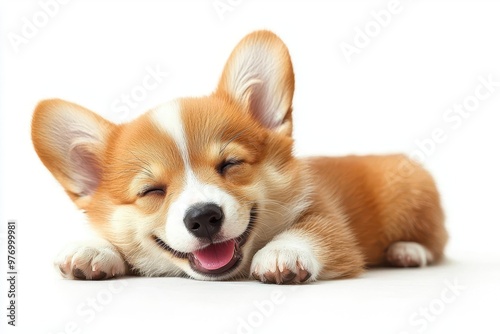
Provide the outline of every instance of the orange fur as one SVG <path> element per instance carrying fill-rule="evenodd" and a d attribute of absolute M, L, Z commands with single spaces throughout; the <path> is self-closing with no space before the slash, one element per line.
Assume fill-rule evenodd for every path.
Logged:
<path fill-rule="evenodd" d="M 401 164 L 409 160 L 400 154 L 389 156 L 351 156 L 336 158 L 315 158 L 307 160 L 316 178 L 316 196 L 312 210 L 314 214 L 318 212 L 333 213 L 344 217 L 367 266 L 386 265 L 385 252 L 392 243 L 399 241 L 415 241 L 427 247 L 436 261 L 442 257 L 447 238 L 447 234 L 444 228 L 444 217 L 437 190 L 431 177 L 425 170 L 413 162 L 413 172 L 409 175 L 397 174 Z M 326 260 L 331 252 L 348 250 L 347 247 L 334 245 L 333 242 L 322 255 Z M 321 224 L 312 226 L 311 230 L 328 229 L 332 222 L 327 220 Z M 327 270 L 335 271 L 337 264 L 333 262 L 326 268 L 324 275 L 328 276 Z M 317 231 L 316 235 L 322 235 Z M 358 259 L 355 265 L 359 265 Z"/>
<path fill-rule="evenodd" d="M 223 278 L 248 277 L 253 255 L 286 230 L 307 239 L 322 270 L 313 279 L 326 279 L 357 276 L 366 266 L 387 265 L 386 250 L 397 241 L 417 242 L 429 251 L 434 262 L 441 259 L 447 238 L 438 193 L 431 177 L 424 169 L 401 155 L 297 159 L 292 154 L 292 101 L 294 86 L 293 70 L 287 49 L 278 37 L 268 31 L 252 33 L 239 44 L 227 62 L 217 90 L 209 97 L 178 99 L 188 150 L 189 167 L 200 182 L 214 186 L 236 199 L 242 212 L 247 212 L 258 202 L 258 219 L 242 252 L 243 261 L 237 271 Z M 165 237 L 164 227 L 170 207 L 180 196 L 187 182 L 187 171 L 179 144 L 155 122 L 154 110 L 126 124 L 115 125 L 82 107 L 62 100 L 46 100 L 37 105 L 32 124 L 32 136 L 36 151 L 45 165 L 55 176 L 78 207 L 85 210 L 91 224 L 98 233 L 112 244 L 137 273 L 145 275 L 184 275 L 189 272 L 187 259 L 162 250 L 155 244 L 154 236 Z M 286 272 L 280 269 L 256 276 L 260 279 L 282 283 Z M 221 176 L 216 170 L 222 161 L 236 158 L 240 163 Z M 144 188 L 152 186 L 161 190 L 147 196 L 141 194 Z M 303 267 L 299 272 L 300 282 L 307 279 Z M 251 77 L 260 70 L 265 72 L 262 77 Z M 295 269 L 287 268 L 288 274 Z"/>

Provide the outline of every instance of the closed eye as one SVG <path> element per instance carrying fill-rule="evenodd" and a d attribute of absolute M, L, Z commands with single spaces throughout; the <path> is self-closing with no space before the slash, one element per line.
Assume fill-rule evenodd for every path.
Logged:
<path fill-rule="evenodd" d="M 164 196 L 166 193 L 166 187 L 164 186 L 147 186 L 149 187 L 145 187 L 139 194 L 138 193 L 139 197 L 152 196 Z"/>
<path fill-rule="evenodd" d="M 229 159 L 224 161 L 217 166 L 217 170 L 220 175 L 224 175 L 230 168 L 243 164 L 244 162 L 243 160 L 233 159 Z"/>

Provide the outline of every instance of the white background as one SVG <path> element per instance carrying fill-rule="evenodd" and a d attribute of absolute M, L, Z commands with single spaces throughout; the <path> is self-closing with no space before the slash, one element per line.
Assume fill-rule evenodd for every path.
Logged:
<path fill-rule="evenodd" d="M 500 331 L 498 305 L 500 298 L 499 196 L 500 86 L 455 128 L 443 119 L 444 112 L 474 95 L 482 77 L 500 81 L 500 3 L 483 1 L 400 1 L 400 12 L 348 62 L 340 47 L 342 42 L 353 44 L 357 30 L 373 24 L 372 13 L 388 8 L 388 1 L 220 1 L 234 6 L 221 17 L 214 8 L 214 1 L 73 1 L 61 6 L 48 22 L 16 49 L 11 42 L 14 35 L 22 35 L 23 26 L 43 11 L 38 1 L 2 1 L 0 7 L 0 109 L 2 273 L 0 318 L 2 327 L 6 327 L 5 242 L 6 223 L 10 218 L 18 221 L 18 326 L 8 333 L 103 333 L 107 332 L 230 333 L 328 332 L 347 333 L 460 333 Z M 447 137 L 424 156 L 424 163 L 437 179 L 447 215 L 447 225 L 451 236 L 445 264 L 425 269 L 370 271 L 358 279 L 322 282 L 300 287 L 278 287 L 251 282 L 204 282 L 171 278 L 137 278 L 103 282 L 64 281 L 52 269 L 52 258 L 73 233 L 80 233 L 84 219 L 38 159 L 30 142 L 30 119 L 36 103 L 44 98 L 58 97 L 77 102 L 116 122 L 122 117 L 113 106 L 122 94 L 129 94 L 147 76 L 147 68 L 159 68 L 169 75 L 125 116 L 130 119 L 153 106 L 176 97 L 207 94 L 214 89 L 224 63 L 233 47 L 246 34 L 262 27 L 277 32 L 289 47 L 296 75 L 296 92 L 294 102 L 296 149 L 298 155 L 326 154 L 331 155 L 402 152 L 420 154 L 417 142 L 427 139 L 440 127 Z M 97 310 L 91 311 L 91 298 L 97 298 Z M 460 286 L 454 295 L 448 284 Z M 421 314 L 430 308 L 427 319 Z"/>

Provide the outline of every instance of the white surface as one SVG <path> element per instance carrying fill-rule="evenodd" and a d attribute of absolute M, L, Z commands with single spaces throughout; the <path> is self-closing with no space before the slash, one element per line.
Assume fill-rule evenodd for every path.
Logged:
<path fill-rule="evenodd" d="M 6 303 L 5 266 L 5 229 L 8 218 L 18 220 L 19 245 L 18 328 L 7 328 L 8 333 L 72 333 L 64 328 L 75 321 L 81 333 L 129 332 L 218 333 L 336 332 L 345 333 L 442 333 L 499 332 L 500 264 L 498 196 L 500 161 L 497 157 L 500 140 L 500 87 L 496 87 L 467 118 L 444 119 L 448 109 L 474 95 L 483 78 L 491 76 L 500 82 L 499 3 L 483 1 L 401 1 L 402 10 L 348 64 L 340 49 L 341 42 L 352 43 L 357 31 L 374 20 L 370 12 L 388 8 L 388 1 L 232 1 L 236 6 L 220 20 L 211 0 L 201 1 L 73 1 L 60 7 L 59 12 L 15 53 L 7 34 L 21 32 L 24 17 L 31 18 L 42 9 L 37 1 L 2 1 L 0 5 L 0 113 L 0 203 L 2 276 L 0 306 L 4 311 Z M 233 47 L 248 32 L 265 27 L 278 33 L 289 47 L 296 75 L 296 92 L 294 101 L 296 149 L 298 155 L 402 152 L 420 154 L 418 143 L 435 133 L 436 145 L 424 156 L 424 163 L 436 177 L 448 218 L 447 223 L 451 237 L 448 249 L 449 263 L 421 270 L 371 270 L 358 279 L 327 282 L 298 287 L 279 287 L 251 282 L 200 282 L 184 279 L 156 279 L 136 278 L 106 282 L 80 282 L 59 280 L 50 264 L 71 234 L 80 235 L 83 218 L 36 156 L 30 142 L 29 125 L 33 109 L 38 100 L 58 96 L 81 104 L 114 121 L 130 118 L 173 97 L 205 94 L 214 89 L 224 63 Z M 466 286 L 451 303 L 439 302 L 448 280 Z M 125 108 L 120 96 L 142 89 L 147 95 L 133 107 Z M 112 298 L 89 322 L 88 298 Z M 422 330 L 421 306 L 443 311 Z M 272 314 L 262 315 L 254 302 L 276 302 Z M 263 321 L 258 327 L 238 328 L 240 321 L 252 321 Z M 126 281 L 122 290 L 112 294 L 109 284 L 116 288 Z M 1 327 L 6 328 L 5 311 L 1 312 Z M 417 311 L 416 326 L 409 319 Z M 153 76 L 151 71 L 170 73 Z"/>
<path fill-rule="evenodd" d="M 51 333 L 59 333 L 71 322 L 85 333 L 135 333 L 171 332 L 176 333 L 277 333 L 286 332 L 297 333 L 310 332 L 333 333 L 418 333 L 424 328 L 424 333 L 472 333 L 476 332 L 495 333 L 499 328 L 495 320 L 498 312 L 497 301 L 499 294 L 500 268 L 492 261 L 465 260 L 461 258 L 460 262 L 455 261 L 431 268 L 399 270 L 394 269 L 372 270 L 357 279 L 321 282 L 305 286 L 279 286 L 248 282 L 205 282 L 176 278 L 133 278 L 101 282 L 66 281 L 51 277 L 37 279 L 40 284 L 29 288 L 23 286 L 20 319 L 22 333 L 38 333 L 41 327 Z M 455 291 L 449 288 L 450 284 L 457 287 Z"/>

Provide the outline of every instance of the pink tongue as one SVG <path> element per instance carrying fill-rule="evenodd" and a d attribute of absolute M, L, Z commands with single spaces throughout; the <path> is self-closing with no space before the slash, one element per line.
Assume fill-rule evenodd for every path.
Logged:
<path fill-rule="evenodd" d="M 215 270 L 220 268 L 228 264 L 232 259 L 234 255 L 235 245 L 235 240 L 231 240 L 226 242 L 215 244 L 209 246 L 193 253 L 200 264 L 204 269 L 211 270 Z"/>

